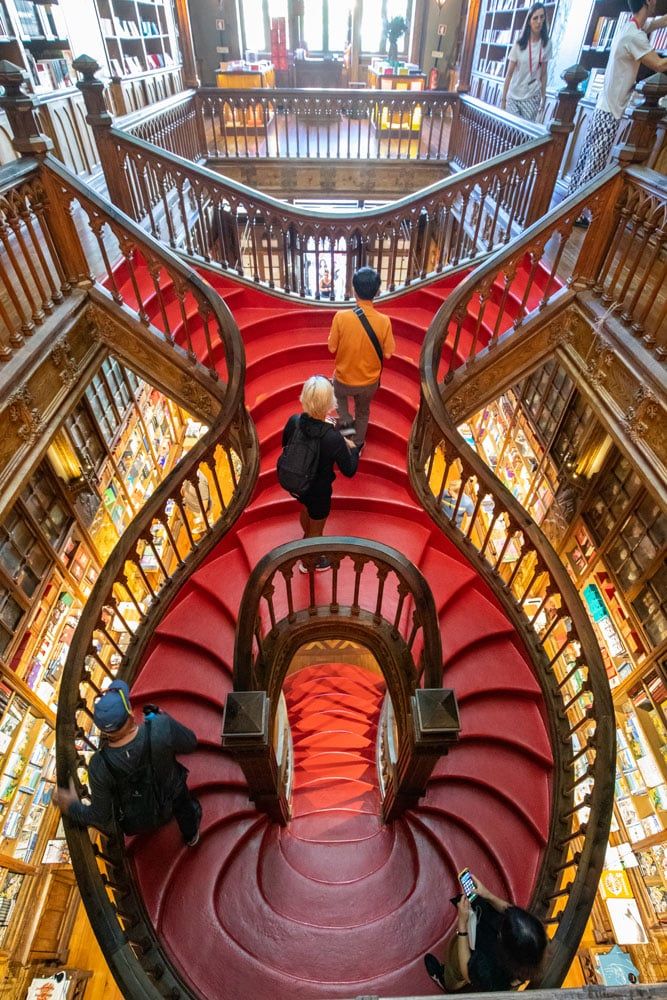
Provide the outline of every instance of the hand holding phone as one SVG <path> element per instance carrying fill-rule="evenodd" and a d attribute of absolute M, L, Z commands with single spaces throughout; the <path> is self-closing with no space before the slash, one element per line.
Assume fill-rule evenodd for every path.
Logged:
<path fill-rule="evenodd" d="M 459 881 L 465 895 L 470 902 L 474 901 L 478 895 L 476 885 L 468 868 L 464 868 L 458 875 Z"/>

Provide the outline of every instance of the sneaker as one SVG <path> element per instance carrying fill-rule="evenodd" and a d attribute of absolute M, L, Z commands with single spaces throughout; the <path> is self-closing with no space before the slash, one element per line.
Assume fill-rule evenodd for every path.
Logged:
<path fill-rule="evenodd" d="M 444 967 L 433 954 L 427 953 L 424 957 L 424 961 L 428 975 L 439 987 L 443 992 L 447 992 L 444 981 Z"/>
<path fill-rule="evenodd" d="M 360 457 L 362 453 L 365 446 L 365 442 L 360 443 L 362 444 L 355 445 L 357 451 L 359 455 Z"/>
<path fill-rule="evenodd" d="M 191 847 L 196 846 L 200 838 L 200 828 L 202 816 L 202 807 L 200 801 L 195 799 L 194 802 L 197 815 L 197 829 L 193 838 L 186 842 L 186 846 Z"/>
<path fill-rule="evenodd" d="M 340 428 L 339 431 L 343 437 L 349 438 L 354 436 L 355 432 L 354 425 L 350 425 L 344 428 Z"/>
<path fill-rule="evenodd" d="M 300 560 L 297 564 L 297 568 L 299 572 L 303 574 L 307 574 L 309 571 L 308 567 L 301 561 Z"/>
<path fill-rule="evenodd" d="M 318 558 L 315 564 L 315 570 L 318 572 L 323 572 L 331 569 L 331 561 L 324 556 Z"/>
<path fill-rule="evenodd" d="M 573 225 L 578 228 L 585 229 L 589 228 L 590 224 L 590 221 L 585 215 L 580 216 L 574 221 Z"/>

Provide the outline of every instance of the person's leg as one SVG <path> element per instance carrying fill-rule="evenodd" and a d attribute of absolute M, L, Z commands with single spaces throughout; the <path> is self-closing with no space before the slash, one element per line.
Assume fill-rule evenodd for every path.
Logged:
<path fill-rule="evenodd" d="M 454 936 L 446 950 L 446 955 L 443 970 L 443 978 L 447 991 L 452 992 L 460 989 L 464 986 L 466 981 L 461 971 L 458 953 L 458 937 Z"/>
<path fill-rule="evenodd" d="M 202 812 L 201 805 L 197 799 L 192 797 L 185 783 L 182 789 L 173 801 L 173 814 L 178 824 L 183 841 L 189 846 L 194 846 L 198 838 L 199 828 Z"/>
<path fill-rule="evenodd" d="M 585 139 L 583 149 L 571 178 L 568 190 L 568 195 L 573 194 L 604 169 L 611 151 L 618 126 L 618 122 L 610 113 L 597 109 L 594 114 Z"/>
<path fill-rule="evenodd" d="M 354 419 L 349 410 L 348 401 L 350 387 L 334 378 L 334 390 L 338 412 L 338 419 L 337 426 L 344 428 L 350 426 L 354 423 Z"/>
<path fill-rule="evenodd" d="M 378 388 L 378 381 L 368 386 L 357 388 L 355 396 L 355 443 L 358 447 L 364 444 L 369 421 L 371 401 Z"/>

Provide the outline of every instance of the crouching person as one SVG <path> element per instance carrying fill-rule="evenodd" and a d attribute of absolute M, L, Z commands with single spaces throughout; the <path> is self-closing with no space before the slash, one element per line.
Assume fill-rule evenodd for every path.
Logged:
<path fill-rule="evenodd" d="M 153 706 L 145 706 L 146 718 L 142 724 L 136 724 L 129 699 L 129 688 L 123 680 L 114 680 L 93 706 L 94 722 L 102 735 L 101 747 L 93 756 L 88 767 L 91 802 L 88 806 L 79 800 L 72 778 L 68 789 L 57 788 L 53 799 L 60 810 L 79 826 L 92 826 L 108 833 L 115 819 L 125 835 L 149 832 L 176 818 L 185 845 L 194 846 L 198 841 L 202 810 L 199 801 L 190 795 L 186 781 L 188 771 L 176 758 L 176 754 L 189 754 L 197 748 L 197 738 L 191 730 Z"/>

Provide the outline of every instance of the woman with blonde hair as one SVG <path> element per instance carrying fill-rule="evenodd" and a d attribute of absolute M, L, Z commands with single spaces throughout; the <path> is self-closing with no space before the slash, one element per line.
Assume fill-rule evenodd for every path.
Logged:
<path fill-rule="evenodd" d="M 306 380 L 300 398 L 303 413 L 291 415 L 285 426 L 282 438 L 283 450 L 288 447 L 297 433 L 303 441 L 306 449 L 309 445 L 316 459 L 312 477 L 305 491 L 296 497 L 301 504 L 300 521 L 305 538 L 322 537 L 331 506 L 332 491 L 336 468 L 345 476 L 351 478 L 357 472 L 360 450 L 352 442 L 335 429 L 336 403 L 332 381 L 320 374 Z M 316 570 L 323 571 L 330 568 L 330 561 L 323 556 L 316 562 Z M 304 564 L 299 564 L 300 572 L 308 572 Z"/>
<path fill-rule="evenodd" d="M 552 56 L 552 48 L 549 36 L 545 7 L 543 3 L 534 3 L 529 10 L 521 34 L 510 50 L 508 70 L 504 85 L 501 106 L 513 114 L 530 121 L 536 121 L 546 99 L 547 65 Z"/>

